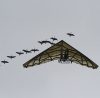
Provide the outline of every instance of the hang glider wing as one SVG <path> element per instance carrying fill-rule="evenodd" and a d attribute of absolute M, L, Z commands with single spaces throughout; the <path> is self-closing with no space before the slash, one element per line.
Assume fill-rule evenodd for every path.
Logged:
<path fill-rule="evenodd" d="M 91 60 L 83 54 L 77 50 L 73 47 L 68 44 L 62 40 L 61 41 L 56 44 L 55 44 L 46 50 L 42 52 L 25 63 L 22 65 L 26 68 L 32 66 L 39 65 L 43 63 L 50 62 L 48 61 L 58 60 L 60 62 L 69 62 L 73 63 L 72 62 L 85 66 L 90 67 L 94 69 L 95 69 L 99 66 L 96 64 Z"/>

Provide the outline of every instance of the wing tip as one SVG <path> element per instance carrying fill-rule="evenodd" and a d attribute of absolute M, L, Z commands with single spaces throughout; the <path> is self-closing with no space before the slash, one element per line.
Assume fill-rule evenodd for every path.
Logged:
<path fill-rule="evenodd" d="M 24 69 L 25 68 L 32 67 L 36 65 L 41 65 L 39 64 L 30 65 L 26 64 L 23 64 Z"/>
<path fill-rule="evenodd" d="M 24 64 L 23 65 L 24 68 L 28 68 L 28 65 Z"/>
<path fill-rule="evenodd" d="M 92 67 L 94 69 L 96 69 L 100 66 L 97 65 Z"/>

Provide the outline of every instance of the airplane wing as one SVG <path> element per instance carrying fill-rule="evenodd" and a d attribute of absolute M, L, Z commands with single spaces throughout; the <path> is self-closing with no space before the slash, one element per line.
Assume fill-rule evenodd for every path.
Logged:
<path fill-rule="evenodd" d="M 42 64 L 42 63 L 46 63 L 54 60 L 59 60 L 61 58 L 61 54 L 65 54 L 64 53 L 67 48 L 68 52 L 68 60 L 65 61 L 70 61 L 74 63 L 89 67 L 94 69 L 98 67 L 98 65 L 96 64 L 86 56 L 73 47 L 62 40 L 61 41 L 56 44 L 55 44 L 49 48 L 37 55 L 22 65 L 27 68 L 28 67 L 29 67 Z"/>

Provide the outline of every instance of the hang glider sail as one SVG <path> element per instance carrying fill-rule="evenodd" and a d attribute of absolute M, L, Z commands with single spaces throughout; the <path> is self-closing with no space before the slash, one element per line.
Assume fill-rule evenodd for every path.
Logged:
<path fill-rule="evenodd" d="M 50 62 L 48 61 L 59 60 L 57 61 L 61 63 L 66 62 L 75 63 L 85 66 L 95 69 L 98 68 L 98 65 L 96 64 L 91 60 L 83 54 L 73 47 L 65 42 L 66 41 L 61 40 L 61 41 L 55 44 L 49 48 L 37 55 L 22 65 L 25 67 L 25 68 L 37 65 L 41 65 L 39 64 Z"/>

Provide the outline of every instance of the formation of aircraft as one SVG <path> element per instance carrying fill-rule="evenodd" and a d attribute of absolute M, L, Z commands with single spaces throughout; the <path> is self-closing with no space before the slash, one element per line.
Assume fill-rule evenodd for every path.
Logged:
<path fill-rule="evenodd" d="M 27 68 L 28 67 L 43 64 L 41 63 L 45 63 L 51 61 L 58 60 L 59 63 L 66 63 L 66 62 L 79 64 L 83 66 L 86 66 L 94 69 L 98 68 L 98 65 L 91 60 L 86 56 L 70 45 L 64 41 L 62 39 L 60 42 L 56 43 L 56 44 L 52 42 L 47 40 L 42 40 L 44 41 L 38 41 L 42 46 L 42 44 L 46 44 L 48 43 L 52 45 L 52 46 L 47 49 L 34 57 L 25 63 L 24 62 L 23 67 Z M 20 55 L 24 54 L 25 51 L 26 55 L 28 53 L 32 53 L 32 51 L 35 52 L 40 50 L 35 48 L 30 50 L 25 49 L 21 50 L 24 52 L 16 52 L 16 54 Z M 4 60 L 0 62 L 4 64 L 9 63 L 7 60 Z M 72 33 L 67 33 L 68 36 L 69 34 L 70 38 L 72 36 L 76 36 Z M 49 38 L 53 40 L 53 41 L 57 41 L 58 39 L 54 37 Z M 17 56 L 12 56 L 12 55 L 10 56 L 6 56 L 11 59 L 12 59 L 16 57 Z"/>
<path fill-rule="evenodd" d="M 59 40 L 55 37 L 52 37 L 50 38 L 53 42 L 46 40 L 38 41 L 38 43 L 42 44 L 40 45 L 44 44 L 47 44 L 48 43 L 52 45 L 56 44 L 54 42 L 54 41 L 58 41 Z M 25 49 L 24 48 L 21 52 L 17 52 L 15 53 L 19 55 L 19 56 L 25 53 L 23 52 L 27 53 L 25 54 L 31 53 L 33 52 L 31 51 L 36 52 L 40 50 L 34 48 L 34 49 L 29 50 Z M 17 56 L 14 56 L 10 55 L 12 56 L 6 56 L 11 59 L 12 59 L 16 57 Z M 71 36 L 75 36 L 75 35 L 71 33 L 67 33 L 67 35 Z M 5 61 L 0 61 L 3 63 L 5 64 L 10 62 L 3 60 Z"/>
<path fill-rule="evenodd" d="M 19 55 L 19 56 L 25 53 L 23 52 L 27 53 L 25 54 L 31 53 L 33 52 L 31 51 L 36 52 L 40 50 L 38 49 L 34 49 L 36 48 L 30 50 L 24 49 L 22 51 L 18 52 L 15 53 Z M 46 40 L 42 40 L 44 41 L 38 41 L 38 43 L 42 44 L 40 45 L 44 44 L 47 44 L 48 43 L 52 45 L 54 45 L 54 43 L 50 41 Z M 9 55 L 11 56 L 7 56 L 7 58 L 13 59 L 17 57 L 15 56 Z M 59 40 L 57 38 L 53 37 L 49 38 L 52 39 L 54 41 Z M 4 60 L 0 62 L 3 63 L 5 64 L 10 62 L 7 62 L 9 61 Z"/>
<path fill-rule="evenodd" d="M 22 51 L 18 52 L 15 53 L 19 55 L 19 56 L 25 53 L 23 52 L 27 53 L 25 54 L 31 53 L 33 52 L 31 51 L 36 52 L 40 50 L 38 49 L 34 49 L 36 48 L 30 50 L 24 49 Z M 54 45 L 54 43 L 50 41 L 46 40 L 42 40 L 44 41 L 38 41 L 38 43 L 42 44 L 40 45 L 44 44 L 47 44 L 48 43 L 52 45 Z M 7 58 L 13 59 L 17 57 L 15 56 L 9 55 L 11 56 L 7 56 Z M 57 38 L 53 37 L 49 38 L 52 39 L 54 41 L 59 40 Z M 4 60 L 0 62 L 3 63 L 5 64 L 10 62 L 7 62 L 9 61 Z"/>
<path fill-rule="evenodd" d="M 33 51 L 35 52 L 40 50 L 34 48 L 34 49 L 29 50 L 31 51 L 23 49 L 22 51 L 24 51 L 22 52 L 17 52 L 15 53 L 19 55 L 19 56 L 25 53 L 23 52 L 27 53 L 25 54 L 30 53 Z M 16 58 L 16 56 L 11 55 L 9 56 L 6 57 L 12 59 Z M 9 63 L 7 60 L 4 60 L 0 62 L 4 64 Z"/>
<path fill-rule="evenodd" d="M 47 49 L 34 57 L 25 63 L 24 62 L 23 67 L 25 67 L 25 68 L 37 65 L 41 65 L 39 64 L 50 62 L 48 61 L 58 60 L 59 63 L 65 63 L 67 62 L 79 64 L 83 66 L 86 66 L 94 69 L 98 68 L 98 65 L 91 60 L 86 56 L 76 49 L 64 41 L 62 40 L 55 44 L 56 43 L 53 43 L 54 41 L 58 41 L 58 39 L 54 37 L 49 38 L 53 40 L 53 42 L 49 41 L 48 40 L 38 41 L 38 44 L 39 42 L 42 46 L 42 44 L 46 44 L 48 43 L 52 45 L 52 46 Z M 39 51 L 39 49 L 34 48 L 30 50 L 24 49 L 20 52 L 16 52 L 16 54 L 20 55 L 24 54 L 25 51 L 26 55 L 28 53 L 32 53 L 32 51 L 35 52 Z M 9 63 L 7 60 L 4 60 L 0 62 L 4 64 Z M 72 33 L 67 33 L 67 35 L 71 37 L 72 36 L 76 36 Z M 6 56 L 11 59 L 12 59 L 16 57 L 16 56 L 9 55 L 11 56 Z"/>
<path fill-rule="evenodd" d="M 74 36 L 76 36 L 72 33 L 67 33 L 67 35 L 71 37 Z"/>
<path fill-rule="evenodd" d="M 73 47 L 64 41 L 62 40 L 59 42 L 55 44 L 56 43 L 52 43 L 55 41 L 58 41 L 58 39 L 54 37 L 52 37 L 50 38 L 53 42 L 47 40 L 38 41 L 38 44 L 39 42 L 42 46 L 42 44 L 46 44 L 48 43 L 52 45 L 52 46 L 47 49 L 34 57 L 25 63 L 24 62 L 23 67 L 27 68 L 28 67 L 43 64 L 41 63 L 45 63 L 51 61 L 58 60 L 59 63 L 63 63 L 67 62 L 79 64 L 83 66 L 86 66 L 94 69 L 98 68 L 98 65 L 91 60 L 83 54 Z M 39 49 L 34 48 L 30 50 L 24 49 L 20 52 L 16 52 L 16 54 L 20 55 L 19 56 L 23 54 L 24 54 L 25 51 L 26 54 L 30 53 L 39 51 Z M 73 33 L 68 33 L 66 34 L 70 37 L 75 36 Z M 4 64 L 9 63 L 7 60 L 4 60 L 0 62 Z M 10 56 L 6 56 L 11 59 L 12 59 L 16 57 L 17 56 L 12 56 L 12 55 Z"/>

